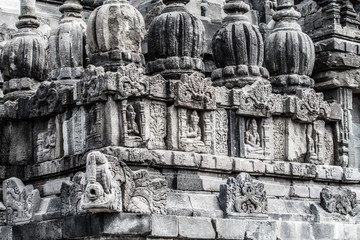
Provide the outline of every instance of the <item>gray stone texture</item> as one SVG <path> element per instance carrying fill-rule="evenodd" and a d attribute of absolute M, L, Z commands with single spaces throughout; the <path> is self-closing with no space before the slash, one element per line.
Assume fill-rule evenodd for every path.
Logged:
<path fill-rule="evenodd" d="M 355 1 L 326 0 L 318 1 L 269 0 L 265 1 L 216 0 L 52 0 L 0 0 L 1 15 L 0 20 L 0 183 L 0 239 L 127 239 L 131 240 L 190 239 L 359 239 L 359 219 L 360 183 L 358 138 L 359 133 L 359 22 L 357 14 L 360 5 Z"/>

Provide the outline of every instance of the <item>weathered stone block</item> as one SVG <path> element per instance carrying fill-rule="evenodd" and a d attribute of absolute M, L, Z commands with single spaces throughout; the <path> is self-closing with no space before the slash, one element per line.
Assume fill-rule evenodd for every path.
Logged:
<path fill-rule="evenodd" d="M 200 239 L 213 239 L 216 237 L 216 233 L 210 218 L 188 217 L 179 217 L 179 237 L 191 238 Z"/>
<path fill-rule="evenodd" d="M 151 234 L 152 236 L 163 237 L 177 237 L 178 235 L 178 220 L 177 216 L 172 216 L 156 215 L 152 215 L 151 220 L 151 227 L 152 229 Z"/>
<path fill-rule="evenodd" d="M 244 221 L 232 219 L 215 219 L 214 221 L 218 239 L 237 239 L 242 240 L 240 239 L 245 239 L 246 226 L 246 222 Z"/>
<path fill-rule="evenodd" d="M 275 228 L 275 223 L 270 221 L 248 221 L 246 227 L 246 238 L 252 239 L 265 240 L 274 240 L 276 239 Z"/>
<path fill-rule="evenodd" d="M 308 198 L 310 193 L 309 190 L 310 189 L 306 186 L 303 186 L 295 185 L 290 187 L 290 191 L 289 193 L 290 197 L 297 197 L 304 198 Z"/>
<path fill-rule="evenodd" d="M 316 173 L 317 171 L 316 179 L 319 180 L 335 180 L 339 181 L 343 179 L 343 169 L 339 166 L 316 166 Z"/>
<path fill-rule="evenodd" d="M 60 192 L 61 186 L 64 181 L 67 181 L 71 179 L 69 178 L 61 178 L 63 179 L 58 179 L 47 181 L 43 186 L 43 195 L 46 196 L 58 194 L 60 194 Z"/>
<path fill-rule="evenodd" d="M 237 158 L 233 158 L 234 162 L 234 170 L 240 172 L 254 172 L 254 166 L 252 160 L 246 159 Z"/>

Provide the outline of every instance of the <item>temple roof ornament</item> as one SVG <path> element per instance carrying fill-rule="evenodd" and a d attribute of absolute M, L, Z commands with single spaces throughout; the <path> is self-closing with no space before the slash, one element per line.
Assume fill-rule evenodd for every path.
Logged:
<path fill-rule="evenodd" d="M 274 29 L 265 42 L 265 60 L 266 66 L 269 71 L 271 76 L 270 81 L 273 87 L 273 92 L 280 93 L 295 93 L 298 88 L 306 88 L 314 86 L 314 80 L 310 78 L 314 67 L 315 57 L 315 52 L 313 43 L 310 37 L 301 31 L 301 28 L 297 21 L 302 15 L 294 9 L 294 0 L 279 0 L 277 10 L 273 17 L 276 22 Z"/>
<path fill-rule="evenodd" d="M 117 71 L 117 67 L 129 64 L 133 62 L 140 66 L 143 65 L 144 60 L 141 51 L 141 43 L 144 38 L 145 26 L 143 18 L 140 12 L 135 8 L 129 4 L 127 0 L 106 0 L 104 3 L 93 11 L 88 20 L 87 37 L 90 50 L 90 62 L 96 66 L 103 66 L 107 70 Z"/>
<path fill-rule="evenodd" d="M 83 72 L 83 68 L 86 62 L 87 52 L 85 48 L 86 32 L 86 24 L 83 20 L 81 15 L 82 7 L 79 0 L 66 0 L 59 10 L 63 15 L 58 26 L 52 33 L 49 40 L 50 57 L 52 70 L 51 75 L 51 79 L 73 79 L 80 78 Z"/>
<path fill-rule="evenodd" d="M 264 56 L 264 45 L 262 37 L 257 26 L 252 25 L 249 20 L 244 14 L 250 10 L 250 6 L 242 0 L 226 0 L 226 4 L 224 6 L 224 10 L 228 15 L 224 18 L 222 27 L 218 30 L 213 39 L 212 43 L 212 47 L 214 55 L 214 60 L 216 65 L 219 69 L 215 70 L 212 75 L 213 84 L 216 86 L 226 86 L 227 88 L 240 87 L 250 84 L 261 78 L 268 78 L 268 71 L 262 67 Z"/>
<path fill-rule="evenodd" d="M 166 78 L 179 79 L 182 73 L 190 74 L 194 72 L 199 72 L 204 70 L 204 64 L 202 60 L 204 45 L 204 36 L 205 30 L 202 22 L 197 18 L 188 12 L 185 8 L 185 6 L 190 0 L 164 0 L 163 2 L 167 5 L 162 12 L 162 14 L 154 19 L 149 27 L 148 40 L 148 53 L 149 59 L 148 66 L 148 72 L 151 74 L 160 73 Z"/>
<path fill-rule="evenodd" d="M 37 29 L 41 25 L 36 16 L 35 0 L 21 0 L 21 8 L 19 20 L 16 24 L 18 30 L 10 41 L 7 42 L 3 49 L 1 63 L 1 68 L 5 81 L 13 80 L 15 79 L 19 80 L 12 83 L 12 89 L 8 91 L 6 82 L 4 86 L 4 92 L 18 92 L 16 93 L 12 93 L 13 96 L 8 95 L 5 99 L 13 98 L 14 99 L 20 96 L 27 96 L 33 94 L 38 86 L 38 82 L 46 80 L 48 71 L 46 50 L 47 44 L 43 38 L 41 38 Z M 20 82 L 20 78 L 28 78 Z M 21 92 L 21 94 L 16 94 Z"/>

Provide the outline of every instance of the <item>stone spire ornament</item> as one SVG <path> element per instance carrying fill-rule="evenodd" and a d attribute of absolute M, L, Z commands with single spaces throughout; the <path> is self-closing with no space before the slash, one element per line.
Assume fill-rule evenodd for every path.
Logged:
<path fill-rule="evenodd" d="M 213 86 L 225 86 L 228 88 L 240 87 L 240 88 L 253 83 L 259 79 L 266 79 L 268 76 L 268 71 L 262 67 L 264 56 L 264 45 L 262 37 L 257 27 L 251 24 L 247 16 L 243 15 L 251 9 L 243 0 L 226 0 L 224 7 L 224 11 L 228 14 L 223 21 L 223 26 L 218 30 L 213 39 L 212 46 L 215 63 L 218 68 L 212 74 Z"/>
<path fill-rule="evenodd" d="M 63 15 L 58 26 L 52 33 L 49 40 L 50 57 L 52 70 L 51 74 L 51 78 L 55 80 L 66 79 L 76 79 L 80 78 L 83 72 L 87 56 L 87 52 L 85 47 L 86 41 L 86 25 L 81 16 L 82 6 L 79 0 L 66 0 L 59 10 Z"/>
<path fill-rule="evenodd" d="M 164 77 L 170 79 L 179 79 L 182 73 L 190 74 L 194 72 L 199 72 L 204 71 L 204 64 L 202 59 L 204 44 L 204 34 L 205 30 L 201 21 L 186 10 L 185 5 L 191 0 L 162 0 L 166 6 L 162 12 L 162 14 L 154 19 L 149 27 L 148 38 L 148 53 L 149 61 L 147 67 L 150 74 L 160 73 Z"/>
<path fill-rule="evenodd" d="M 286 93 L 290 94 L 295 93 L 297 89 L 302 88 L 314 87 L 314 80 L 310 78 L 310 76 L 314 67 L 315 57 L 315 52 L 313 43 L 310 37 L 301 31 L 301 28 L 297 21 L 302 15 L 294 9 L 294 0 L 278 0 L 278 5 L 277 10 L 273 17 L 276 22 L 274 29 L 265 42 L 265 58 L 266 66 L 269 71 L 271 76 L 270 80 L 273 87 L 273 92 L 278 93 Z"/>
<path fill-rule="evenodd" d="M 145 26 L 143 18 L 140 12 L 135 8 L 129 4 L 127 0 L 106 0 L 103 4 L 94 10 L 91 14 L 88 21 L 87 36 L 90 52 L 90 63 L 99 66 L 103 66 L 107 70 L 116 71 L 119 66 L 123 66 L 132 63 L 142 66 L 144 61 L 143 55 L 141 53 L 141 43 L 144 38 Z"/>
<path fill-rule="evenodd" d="M 41 38 L 37 30 L 40 24 L 36 16 L 35 0 L 21 0 L 21 13 L 19 17 L 19 21 L 15 24 L 18 30 L 10 41 L 7 42 L 3 49 L 1 61 L 1 68 L 4 78 L 4 93 L 5 95 L 4 100 L 12 100 L 33 94 L 36 90 L 40 83 L 39 82 L 46 80 L 48 72 L 46 48 L 47 44 L 43 38 Z"/>

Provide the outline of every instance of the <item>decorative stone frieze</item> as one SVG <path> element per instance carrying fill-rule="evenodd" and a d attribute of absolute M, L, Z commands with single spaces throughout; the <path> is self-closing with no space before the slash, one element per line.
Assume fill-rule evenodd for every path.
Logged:
<path fill-rule="evenodd" d="M 320 203 L 323 208 L 327 211 L 331 213 L 338 213 L 344 215 L 348 215 L 354 216 L 358 213 L 357 206 L 356 193 L 352 191 L 348 188 L 338 187 L 339 188 L 335 188 L 325 187 L 327 188 L 323 188 L 320 194 Z"/>
<path fill-rule="evenodd" d="M 230 217 L 243 216 L 254 214 L 259 214 L 267 212 L 267 201 L 266 192 L 264 189 L 264 184 L 259 181 L 255 180 L 247 173 L 241 173 L 235 178 L 232 177 L 228 178 L 227 183 L 220 186 L 219 201 L 221 207 L 225 214 Z"/>
<path fill-rule="evenodd" d="M 29 222 L 33 219 L 35 212 L 39 209 L 41 200 L 39 191 L 36 189 L 34 189 L 32 185 L 25 186 L 21 180 L 17 178 L 13 177 L 3 181 L 3 198 L 4 204 L 6 208 L 7 222 L 9 225 L 18 224 Z"/>

